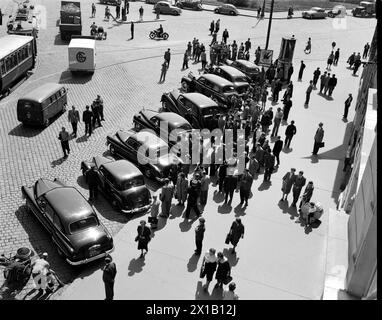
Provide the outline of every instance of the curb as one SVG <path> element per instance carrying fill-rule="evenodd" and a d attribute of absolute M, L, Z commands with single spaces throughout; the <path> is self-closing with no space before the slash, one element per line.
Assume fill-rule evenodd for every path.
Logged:
<path fill-rule="evenodd" d="M 167 20 L 161 19 L 156 19 L 154 20 L 146 20 L 142 21 L 136 20 L 138 21 L 133 21 L 136 24 L 148 23 L 157 22 L 162 22 Z M 118 24 L 131 24 L 132 21 L 114 21 L 115 22 Z"/>

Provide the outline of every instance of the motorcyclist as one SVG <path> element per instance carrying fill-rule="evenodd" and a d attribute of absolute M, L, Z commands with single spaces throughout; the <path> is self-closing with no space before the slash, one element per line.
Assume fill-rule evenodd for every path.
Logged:
<path fill-rule="evenodd" d="M 106 32 L 104 32 L 104 28 L 101 26 L 99 26 L 97 30 L 97 35 L 99 39 L 105 38 L 106 40 Z"/>
<path fill-rule="evenodd" d="M 94 21 L 90 27 L 91 29 L 90 34 L 92 35 L 96 35 L 97 33 L 97 25 L 95 23 Z"/>
<path fill-rule="evenodd" d="M 162 37 L 163 32 L 163 28 L 161 23 L 160 26 L 157 30 L 156 28 L 156 32 L 158 37 Z"/>

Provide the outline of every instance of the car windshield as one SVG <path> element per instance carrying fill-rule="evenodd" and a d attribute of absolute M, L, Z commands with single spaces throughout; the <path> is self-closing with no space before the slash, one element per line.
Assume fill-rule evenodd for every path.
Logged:
<path fill-rule="evenodd" d="M 246 77 L 242 76 L 236 76 L 238 77 L 234 77 L 234 81 L 237 82 L 248 82 L 248 79 Z"/>
<path fill-rule="evenodd" d="M 233 86 L 225 86 L 223 89 L 223 93 L 225 93 L 234 92 L 235 90 Z"/>
<path fill-rule="evenodd" d="M 122 181 L 119 185 L 119 189 L 122 190 L 127 190 L 131 188 L 141 186 L 145 184 L 144 179 L 143 177 L 137 177 L 124 181 Z"/>
<path fill-rule="evenodd" d="M 75 222 L 71 223 L 69 227 L 70 233 L 77 233 L 89 228 L 98 226 L 98 222 L 96 218 L 93 216 L 87 218 L 79 220 Z"/>
<path fill-rule="evenodd" d="M 207 107 L 202 109 L 202 112 L 203 116 L 208 116 L 219 115 L 219 109 L 217 107 L 213 106 L 214 107 Z"/>

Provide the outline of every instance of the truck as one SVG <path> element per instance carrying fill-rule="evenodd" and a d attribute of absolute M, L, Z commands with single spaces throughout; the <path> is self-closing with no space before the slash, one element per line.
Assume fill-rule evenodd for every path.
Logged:
<path fill-rule="evenodd" d="M 59 23 L 59 27 L 61 39 L 65 41 L 69 41 L 72 35 L 82 35 L 82 26 L 81 11 L 80 2 L 66 1 L 61 1 L 60 19 Z"/>
<path fill-rule="evenodd" d="M 359 5 L 352 10 L 352 13 L 354 17 L 359 16 L 364 17 L 369 16 L 373 16 L 376 12 L 376 8 L 375 10 L 376 3 L 374 2 L 365 1 L 361 1 Z"/>

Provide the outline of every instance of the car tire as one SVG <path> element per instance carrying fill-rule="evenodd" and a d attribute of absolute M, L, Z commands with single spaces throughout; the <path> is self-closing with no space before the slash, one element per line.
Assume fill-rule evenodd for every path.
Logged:
<path fill-rule="evenodd" d="M 232 16 L 236 15 L 234 11 L 230 11 L 229 14 Z"/>
<path fill-rule="evenodd" d="M 215 9 L 214 11 L 217 15 L 218 14 L 220 13 L 219 9 Z"/>
<path fill-rule="evenodd" d="M 181 85 L 182 89 L 186 92 L 188 92 L 189 88 L 189 84 L 185 81 L 182 81 Z"/>

